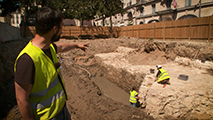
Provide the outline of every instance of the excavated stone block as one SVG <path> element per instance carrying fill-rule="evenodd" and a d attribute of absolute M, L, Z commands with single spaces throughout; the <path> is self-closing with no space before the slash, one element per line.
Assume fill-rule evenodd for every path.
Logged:
<path fill-rule="evenodd" d="M 188 79 L 188 75 L 180 74 L 178 78 L 179 79 L 187 81 Z"/>

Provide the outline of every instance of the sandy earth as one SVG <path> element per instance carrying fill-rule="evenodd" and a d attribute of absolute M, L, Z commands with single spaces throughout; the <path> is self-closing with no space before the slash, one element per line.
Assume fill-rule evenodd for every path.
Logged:
<path fill-rule="evenodd" d="M 146 41 L 137 39 L 131 39 L 129 42 L 129 39 L 109 39 L 105 40 L 93 41 L 94 40 L 86 41 L 81 42 L 90 42 L 91 44 L 90 48 L 85 54 L 78 51 L 81 56 L 71 58 L 80 65 L 81 65 L 91 73 L 93 77 L 91 78 L 99 88 L 102 92 L 103 95 L 113 100 L 121 102 L 128 105 L 128 90 L 116 92 L 120 89 L 115 87 L 112 83 L 106 80 L 108 74 L 103 72 L 101 66 L 97 65 L 93 57 L 95 51 L 95 54 L 108 53 L 116 52 L 116 49 L 120 46 L 132 48 L 136 49 L 136 52 L 131 53 L 125 57 L 131 65 L 144 65 L 140 68 L 143 69 L 148 73 L 150 68 L 155 68 L 156 65 L 159 64 L 163 65 L 165 69 L 167 69 L 173 79 L 171 81 L 173 85 L 165 87 L 168 88 L 172 86 L 172 89 L 180 89 L 184 93 L 191 93 L 190 91 L 194 91 L 194 93 L 202 89 L 205 88 L 207 89 L 203 92 L 208 91 L 213 89 L 211 87 L 213 84 L 211 80 L 212 78 L 213 80 L 212 71 L 201 70 L 195 67 L 197 66 L 184 65 L 180 65 L 177 63 L 172 62 L 175 58 L 177 56 L 192 58 L 198 58 L 212 59 L 212 56 L 208 54 L 212 52 L 212 43 L 206 43 L 192 42 L 182 41 L 180 45 L 175 45 L 179 47 L 166 46 L 164 43 L 161 48 L 156 49 L 153 45 Z M 184 74 L 189 76 L 189 81 L 184 81 L 177 79 L 179 74 Z M 74 55 L 68 53 L 61 55 L 65 58 L 72 59 L 69 57 Z M 208 117 L 194 116 L 190 118 L 206 118 Z M 187 92 L 187 84 L 190 86 L 189 90 L 191 90 Z M 200 49 L 201 44 L 205 49 L 198 50 Z M 199 50 L 199 54 L 199 55 L 195 53 Z M 144 46 L 147 52 L 144 52 Z M 199 90 L 195 90 L 198 86 Z M 70 42 L 69 40 L 64 42 Z M 150 47 L 145 47 L 148 45 Z M 160 47 L 161 45 L 157 46 Z M 168 50 L 161 50 L 166 49 Z M 171 117 L 167 118 L 170 119 Z M 75 56 L 75 51 L 74 54 Z"/>
<path fill-rule="evenodd" d="M 116 43 L 121 44 L 127 47 L 129 42 L 124 42 L 119 40 L 113 39 L 115 40 L 100 40 L 98 43 L 96 40 L 84 41 L 80 42 L 90 42 L 90 47 L 85 53 L 81 51 L 77 50 L 68 52 L 61 55 L 64 64 L 62 73 L 64 78 L 70 100 L 67 101 L 68 105 L 68 110 L 71 111 L 71 115 L 73 119 L 107 119 L 105 120 L 112 119 L 116 119 L 114 120 L 121 119 L 153 119 L 145 113 L 143 109 L 132 108 L 128 102 L 129 94 L 109 81 L 103 76 L 102 76 L 101 72 L 96 72 L 100 70 L 94 60 L 94 54 L 101 53 L 113 52 L 117 47 Z M 88 70 L 91 75 L 89 79 L 89 74 L 80 68 L 78 65 Z M 70 60 L 74 60 L 77 65 L 73 64 Z M 63 41 L 66 42 L 74 42 L 72 41 Z M 67 87 L 70 85 L 71 87 Z M 77 54 L 77 56 L 74 55 Z"/>
<path fill-rule="evenodd" d="M 128 103 L 129 98 L 129 94 L 120 88 L 118 87 L 114 84 L 104 77 L 94 77 L 90 79 L 95 82 L 102 91 L 104 93 L 102 94 L 112 99 L 113 100 L 124 103 L 124 104 L 129 105 L 129 101 Z"/>
<path fill-rule="evenodd" d="M 166 53 L 166 52 L 157 50 L 153 52 L 151 49 L 147 48 L 150 53 L 144 52 L 142 48 L 149 41 L 132 38 L 133 39 L 126 38 L 121 38 L 117 39 L 109 39 L 87 40 L 65 40 L 63 39 L 59 42 L 71 42 L 86 43 L 90 43 L 89 49 L 85 52 L 76 49 L 59 55 L 62 57 L 62 75 L 64 79 L 69 98 L 67 102 L 67 106 L 69 111 L 71 115 L 72 120 L 88 120 L 93 119 L 114 120 L 147 119 L 154 119 L 148 115 L 144 109 L 136 108 L 132 108 L 128 102 L 129 94 L 106 79 L 105 75 L 102 71 L 102 69 L 96 62 L 94 58 L 95 54 L 115 52 L 118 46 L 130 47 L 131 48 L 138 49 L 137 52 L 133 53 L 127 58 L 130 63 L 134 65 L 147 65 L 154 66 L 157 64 L 165 64 L 173 61 L 177 54 L 184 57 L 188 57 L 187 56 L 186 52 L 173 54 L 171 51 Z M 1 78 L 1 103 L 7 103 L 0 105 L 1 114 L 2 118 L 6 116 L 6 114 L 12 107 L 16 105 L 14 93 L 13 82 L 12 68 L 5 70 L 6 66 L 12 67 L 12 64 L 21 49 L 27 42 L 22 42 L 17 42 L 13 42 L 5 44 L 0 44 L 1 54 L 0 59 L 1 57 L 0 65 L 4 65 L 0 74 L 11 73 Z M 14 52 L 8 52 L 11 50 L 15 50 L 15 52 L 10 59 L 10 63 L 6 62 L 7 56 L 5 56 Z M 212 44 L 208 43 L 205 43 L 209 51 L 206 53 L 212 53 Z M 210 70 L 209 72 L 205 72 L 206 77 L 212 78 L 211 73 L 213 72 Z M 192 75 L 194 69 L 186 68 L 188 74 Z M 14 113 L 10 111 L 8 119 L 14 117 Z M 8 93 L 9 92 L 3 92 L 3 90 L 9 89 L 8 88 L 12 90 Z M 199 54 L 201 56 L 205 56 L 201 51 Z M 73 64 L 70 60 L 74 61 L 77 64 Z M 10 84 L 6 83 L 7 80 L 10 80 Z M 168 67 L 168 69 L 172 69 L 175 65 L 171 67 Z M 198 77 L 197 81 L 200 81 L 201 78 Z M 213 58 L 210 54 L 208 58 Z M 202 82 L 199 82 L 195 84 L 202 84 Z M 1 108 L 6 108 L 3 112 Z M 5 51 L 5 45 L 8 48 Z M 182 67 L 178 67 L 178 69 L 183 69 Z M 193 52 L 193 57 L 195 55 Z M 17 47 L 17 43 L 19 46 Z M 192 56 L 188 56 L 191 58 Z"/>

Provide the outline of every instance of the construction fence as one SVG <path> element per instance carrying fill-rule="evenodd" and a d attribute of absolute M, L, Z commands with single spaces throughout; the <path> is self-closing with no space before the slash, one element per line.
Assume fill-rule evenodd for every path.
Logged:
<path fill-rule="evenodd" d="M 134 37 L 143 39 L 147 39 L 176 40 L 186 39 L 189 40 L 213 40 L 213 14 L 212 16 L 206 17 L 195 18 L 179 20 L 172 21 L 168 21 L 153 23 L 148 24 L 136 25 L 120 27 L 113 27 L 113 37 L 118 37 L 116 38 L 123 37 Z M 90 27 L 68 26 L 63 26 L 63 29 L 62 36 L 72 36 L 78 38 L 80 34 L 81 35 L 88 35 L 92 36 L 103 35 L 110 37 L 110 27 L 102 27 L 98 26 Z M 35 34 L 35 28 L 31 26 L 29 27 L 32 33 Z"/>

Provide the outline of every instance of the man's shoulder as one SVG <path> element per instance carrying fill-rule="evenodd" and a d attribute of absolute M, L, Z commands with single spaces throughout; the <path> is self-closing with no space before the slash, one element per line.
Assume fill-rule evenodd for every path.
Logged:
<path fill-rule="evenodd" d="M 22 54 L 19 58 L 19 60 L 25 59 L 32 60 L 30 56 L 26 53 Z"/>
<path fill-rule="evenodd" d="M 21 55 L 17 61 L 17 64 L 34 64 L 32 58 L 26 53 L 25 53 Z"/>

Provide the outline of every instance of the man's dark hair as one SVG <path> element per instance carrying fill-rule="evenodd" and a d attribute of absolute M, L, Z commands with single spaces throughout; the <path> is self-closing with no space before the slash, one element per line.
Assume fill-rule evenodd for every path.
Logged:
<path fill-rule="evenodd" d="M 62 12 L 60 10 L 56 10 L 46 7 L 44 7 L 40 9 L 36 12 L 36 23 L 35 27 L 36 29 L 36 33 L 39 35 L 43 35 L 47 33 L 55 26 L 60 27 L 60 23 L 62 22 L 63 16 Z"/>
<path fill-rule="evenodd" d="M 131 90 L 131 91 L 136 90 L 136 87 L 134 85 Z"/>

